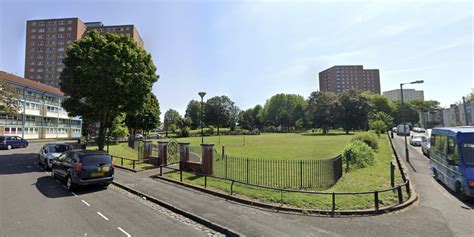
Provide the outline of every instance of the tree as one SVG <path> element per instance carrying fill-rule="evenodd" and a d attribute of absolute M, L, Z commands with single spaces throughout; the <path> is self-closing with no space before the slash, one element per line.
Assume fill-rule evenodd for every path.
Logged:
<path fill-rule="evenodd" d="M 374 116 L 377 112 L 383 112 L 387 114 L 391 114 L 391 109 L 390 104 L 388 100 L 385 96 L 378 94 L 374 94 L 370 92 L 362 92 L 361 94 L 366 97 L 369 101 L 371 106 L 371 112 Z"/>
<path fill-rule="evenodd" d="M 103 151 L 105 140 L 105 129 L 111 127 L 113 119 L 122 113 L 135 113 L 141 108 L 146 96 L 150 93 L 153 83 L 157 81 L 156 68 L 150 55 L 129 37 L 124 35 L 110 34 L 100 35 L 97 31 L 93 31 L 86 36 L 70 45 L 67 51 L 67 56 L 63 61 L 65 66 L 60 78 L 60 86 L 65 95 L 62 105 L 68 112 L 70 116 L 79 116 L 99 123 L 99 135 L 97 139 L 98 148 Z"/>
<path fill-rule="evenodd" d="M 122 113 L 113 120 L 111 128 L 111 133 L 109 134 L 113 137 L 127 137 L 129 134 L 128 129 L 125 123 L 125 119 L 126 115 L 123 113 Z"/>
<path fill-rule="evenodd" d="M 212 125 L 217 127 L 217 131 L 218 135 L 220 134 L 219 129 L 224 126 L 229 125 L 235 120 L 230 116 L 234 116 L 235 108 L 234 102 L 228 97 L 223 95 L 224 96 L 216 96 L 211 98 L 206 101 L 204 108 L 205 113 L 204 120 L 207 125 Z"/>
<path fill-rule="evenodd" d="M 253 109 L 248 109 L 244 111 L 241 111 L 239 114 L 239 126 L 243 129 L 251 130 L 253 126 L 254 122 L 253 113 Z"/>
<path fill-rule="evenodd" d="M 280 126 L 283 131 L 290 131 L 292 127 L 296 127 L 295 126 L 296 121 L 300 119 L 304 119 L 304 112 L 307 104 L 303 97 L 298 95 L 290 94 L 276 94 L 269 99 L 265 104 L 263 110 L 263 114 L 265 122 L 269 125 Z"/>
<path fill-rule="evenodd" d="M 201 107 L 201 103 L 195 100 L 192 100 L 188 103 L 187 108 L 185 114 L 185 118 L 189 118 L 191 121 L 191 126 L 190 124 L 191 129 L 196 129 L 200 127 L 200 123 L 201 119 L 200 114 Z"/>
<path fill-rule="evenodd" d="M 312 92 L 308 100 L 307 116 L 309 119 L 313 127 L 321 128 L 324 134 L 326 134 L 328 130 L 336 124 L 338 111 L 339 106 L 337 97 L 334 93 L 330 92 L 323 92 L 315 91 L 317 92 Z"/>
<path fill-rule="evenodd" d="M 418 112 L 413 104 L 409 103 L 404 103 L 404 106 L 402 106 L 400 101 L 396 101 L 398 102 L 393 102 L 391 103 L 392 111 L 392 116 L 395 124 L 401 124 L 405 122 L 408 122 L 412 124 L 415 124 L 419 122 L 419 117 Z"/>
<path fill-rule="evenodd" d="M 146 97 L 142 106 L 140 110 L 133 114 L 129 112 L 126 117 L 126 123 L 129 128 L 133 129 L 134 133 L 137 130 L 149 131 L 158 128 L 160 124 L 160 114 L 161 114 L 160 110 L 159 103 L 156 97 L 153 93 L 149 93 Z"/>
<path fill-rule="evenodd" d="M 385 122 L 381 120 L 371 120 L 370 119 L 369 124 L 370 129 L 375 131 L 378 137 L 380 137 L 380 134 L 385 130 L 387 126 Z"/>
<path fill-rule="evenodd" d="M 385 127 L 386 129 L 390 128 L 393 124 L 393 117 L 392 117 L 388 114 L 384 112 L 378 112 L 373 116 L 372 120 L 378 120 L 383 121 L 386 127 Z M 370 123 L 369 124 L 370 126 Z"/>
<path fill-rule="evenodd" d="M 189 128 L 192 124 L 192 120 L 189 118 L 180 118 L 182 117 L 178 118 L 176 125 L 179 129 L 179 133 L 181 137 L 188 137 L 189 135 Z"/>
<path fill-rule="evenodd" d="M 350 130 L 357 129 L 364 129 L 367 127 L 368 117 L 370 106 L 369 100 L 364 96 L 355 90 L 347 90 L 340 94 L 339 97 L 340 109 L 338 122 L 343 128 L 347 135 Z"/>
<path fill-rule="evenodd" d="M 5 114 L 10 115 L 17 114 L 20 108 L 20 104 L 19 101 L 20 99 L 19 90 L 13 87 L 5 80 L 0 80 L 0 114 Z"/>
<path fill-rule="evenodd" d="M 231 131 L 234 131 L 237 124 L 239 120 L 240 108 L 234 105 L 234 106 L 231 107 L 229 116 L 228 125 L 229 126 Z"/>
<path fill-rule="evenodd" d="M 253 108 L 252 112 L 253 122 L 252 127 L 255 129 L 263 130 L 264 122 L 262 116 L 263 107 L 261 105 L 257 105 Z"/>
<path fill-rule="evenodd" d="M 432 100 L 422 101 L 424 100 L 414 100 L 407 103 L 409 103 L 419 112 L 426 112 L 433 113 L 440 109 L 440 104 L 438 101 Z"/>
<path fill-rule="evenodd" d="M 181 119 L 181 116 L 178 111 L 177 111 L 173 109 L 168 109 L 170 110 L 167 110 L 164 116 L 164 128 L 166 132 L 169 130 L 173 131 L 176 130 L 176 126 L 179 119 Z"/>

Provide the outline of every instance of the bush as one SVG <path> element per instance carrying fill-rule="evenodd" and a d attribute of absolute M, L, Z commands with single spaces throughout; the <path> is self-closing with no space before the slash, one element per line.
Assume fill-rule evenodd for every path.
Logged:
<path fill-rule="evenodd" d="M 368 145 L 370 147 L 375 151 L 378 149 L 378 139 L 376 135 L 370 132 L 363 132 L 365 133 L 360 133 L 355 135 L 355 136 L 352 140 L 352 142 L 357 141 L 361 141 Z"/>
<path fill-rule="evenodd" d="M 208 127 L 209 136 L 210 134 L 211 136 L 214 135 L 215 127 L 211 125 Z"/>
<path fill-rule="evenodd" d="M 375 164 L 375 155 L 374 150 L 365 143 L 359 140 L 355 140 L 344 148 L 344 150 L 343 154 L 345 159 L 346 159 L 350 152 L 350 164 L 351 168 L 363 168 Z"/>
<path fill-rule="evenodd" d="M 182 137 L 189 137 L 190 133 L 190 131 L 189 127 L 185 127 L 181 129 L 180 128 L 179 135 Z"/>

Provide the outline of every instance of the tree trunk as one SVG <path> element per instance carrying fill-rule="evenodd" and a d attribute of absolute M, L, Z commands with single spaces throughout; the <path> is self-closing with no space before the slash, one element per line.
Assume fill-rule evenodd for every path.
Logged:
<path fill-rule="evenodd" d="M 103 151 L 104 146 L 105 142 L 105 124 L 102 120 L 100 123 L 99 131 L 99 135 L 96 142 L 99 150 Z"/>

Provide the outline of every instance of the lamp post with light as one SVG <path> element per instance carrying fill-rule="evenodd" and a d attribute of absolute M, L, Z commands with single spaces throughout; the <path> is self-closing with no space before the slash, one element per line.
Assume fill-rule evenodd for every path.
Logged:
<path fill-rule="evenodd" d="M 198 94 L 201 98 L 200 115 L 200 119 L 201 135 L 201 144 L 203 144 L 203 135 L 204 137 L 203 128 L 203 99 L 206 94 L 206 92 L 199 92 Z"/>
<path fill-rule="evenodd" d="M 404 136 L 405 146 L 406 160 L 409 164 L 410 161 L 409 158 L 409 154 L 407 140 L 407 125 L 405 121 L 405 115 L 404 100 L 403 89 L 403 85 L 412 84 L 421 84 L 425 81 L 421 80 L 419 80 L 415 81 L 406 83 L 402 83 L 400 84 L 401 96 L 401 103 L 402 111 L 401 109 L 402 114 L 401 119 L 402 117 L 402 122 L 404 129 Z"/>

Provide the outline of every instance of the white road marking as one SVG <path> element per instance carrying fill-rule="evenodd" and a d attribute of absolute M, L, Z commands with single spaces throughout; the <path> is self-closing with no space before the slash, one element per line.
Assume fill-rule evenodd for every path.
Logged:
<path fill-rule="evenodd" d="M 83 200 L 81 200 L 85 205 L 90 206 L 90 204 Z"/>
<path fill-rule="evenodd" d="M 106 216 L 99 212 L 96 213 L 103 218 L 108 221 L 109 220 Z"/>
<path fill-rule="evenodd" d="M 79 196 L 74 192 L 70 192 L 76 197 Z"/>
<path fill-rule="evenodd" d="M 120 227 L 117 228 L 128 237 L 130 237 L 132 236 Z"/>

